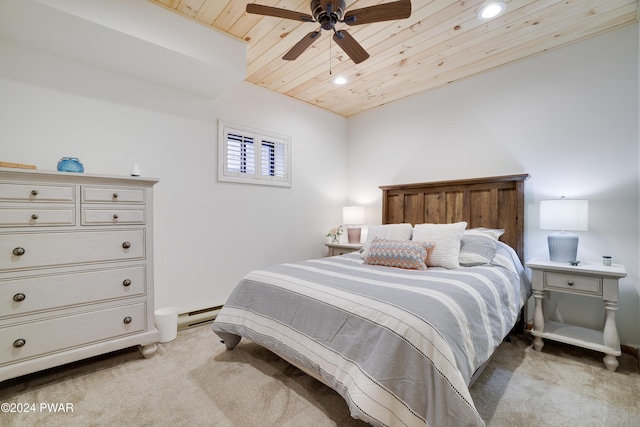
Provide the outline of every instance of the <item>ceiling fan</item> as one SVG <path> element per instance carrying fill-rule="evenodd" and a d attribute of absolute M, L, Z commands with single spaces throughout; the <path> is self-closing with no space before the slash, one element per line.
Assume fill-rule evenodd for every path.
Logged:
<path fill-rule="evenodd" d="M 369 56 L 365 49 L 345 30 L 336 30 L 335 25 L 339 22 L 352 26 L 384 21 L 408 18 L 411 14 L 411 0 L 402 0 L 366 7 L 345 12 L 345 0 L 311 0 L 310 4 L 312 15 L 275 7 L 261 5 L 253 3 L 247 4 L 246 11 L 249 13 L 295 20 L 305 22 L 316 22 L 320 24 L 320 29 L 310 32 L 283 56 L 283 60 L 295 60 L 317 39 L 322 30 L 334 30 L 333 39 L 356 64 L 366 60 Z"/>

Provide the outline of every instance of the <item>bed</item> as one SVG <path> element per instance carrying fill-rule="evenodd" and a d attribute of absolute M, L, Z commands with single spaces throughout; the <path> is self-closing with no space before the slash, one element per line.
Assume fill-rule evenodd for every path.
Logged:
<path fill-rule="evenodd" d="M 338 392 L 348 404 L 352 416 L 374 425 L 483 426 L 484 422 L 474 406 L 468 389 L 498 346 L 514 327 L 531 292 L 531 287 L 522 265 L 524 242 L 524 184 L 528 174 L 415 184 L 382 186 L 382 225 L 371 227 L 363 252 L 272 266 L 251 272 L 240 281 L 211 327 L 231 351 L 243 336 L 268 349 Z"/>

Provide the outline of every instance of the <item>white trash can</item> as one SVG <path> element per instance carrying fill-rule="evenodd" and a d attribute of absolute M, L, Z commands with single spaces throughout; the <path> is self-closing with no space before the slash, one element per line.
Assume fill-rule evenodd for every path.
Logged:
<path fill-rule="evenodd" d="M 176 309 L 172 307 L 167 307 L 165 308 L 158 309 L 154 311 L 155 319 L 155 324 L 160 333 L 160 337 L 159 342 L 164 343 L 172 341 L 177 337 L 177 331 L 178 323 L 177 325 L 178 314 Z"/>

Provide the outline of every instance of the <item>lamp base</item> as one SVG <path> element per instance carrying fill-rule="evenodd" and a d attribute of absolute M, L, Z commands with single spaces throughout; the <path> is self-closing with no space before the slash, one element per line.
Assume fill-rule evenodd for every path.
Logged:
<path fill-rule="evenodd" d="M 556 262 L 570 263 L 577 260 L 577 252 L 579 239 L 577 235 L 565 232 L 556 232 L 547 236 L 550 260 Z"/>
<path fill-rule="evenodd" d="M 348 239 L 348 243 L 353 244 L 359 244 L 361 239 L 361 228 L 359 227 L 348 227 L 347 230 Z"/>

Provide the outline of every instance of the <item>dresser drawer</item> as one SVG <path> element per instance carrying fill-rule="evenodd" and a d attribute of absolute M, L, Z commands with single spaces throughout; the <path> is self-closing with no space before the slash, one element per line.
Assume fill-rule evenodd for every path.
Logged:
<path fill-rule="evenodd" d="M 143 188 L 106 188 L 82 186 L 82 203 L 126 203 L 128 204 L 137 203 L 143 204 L 145 200 L 145 192 Z"/>
<path fill-rule="evenodd" d="M 75 224 L 75 210 L 72 208 L 57 209 L 37 208 L 32 209 L 12 208 L 0 209 L 0 227 L 18 227 L 23 226 L 27 227 L 48 226 L 67 226 Z"/>
<path fill-rule="evenodd" d="M 146 303 L 139 303 L 130 305 L 60 317 L 27 323 L 19 324 L 0 329 L 0 365 L 64 350 L 139 332 L 144 331 L 146 322 Z"/>
<path fill-rule="evenodd" d="M 36 233 L 24 233 L 8 234 L 0 236 L 0 271 L 5 270 L 46 267 L 52 266 L 140 259 L 145 258 L 144 237 L 144 230 L 134 230 Z"/>
<path fill-rule="evenodd" d="M 82 225 L 111 225 L 134 224 L 145 224 L 145 213 L 144 209 L 122 209 L 118 210 L 114 209 L 90 209 L 86 208 L 82 210 Z"/>
<path fill-rule="evenodd" d="M 602 277 L 593 276 L 575 275 L 563 273 L 549 272 L 544 272 L 544 288 L 546 289 L 551 288 L 558 291 L 569 290 L 572 292 L 580 292 L 593 295 L 602 295 Z"/>
<path fill-rule="evenodd" d="M 0 201 L 21 201 L 44 202 L 74 202 L 75 196 L 74 186 L 70 185 L 66 186 L 19 184 L 0 183 Z"/>
<path fill-rule="evenodd" d="M 21 315 L 44 310 L 53 310 L 64 307 L 99 301 L 145 295 L 146 274 L 144 266 L 127 268 L 102 270 L 58 275 L 30 277 L 0 281 L 0 318 L 7 316 Z"/>

